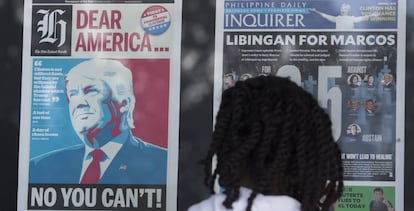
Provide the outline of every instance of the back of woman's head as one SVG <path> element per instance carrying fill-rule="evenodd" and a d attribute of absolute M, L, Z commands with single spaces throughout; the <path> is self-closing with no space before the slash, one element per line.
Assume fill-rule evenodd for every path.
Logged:
<path fill-rule="evenodd" d="M 329 117 L 312 96 L 287 78 L 271 76 L 261 76 L 241 82 L 223 92 L 221 104 L 216 119 L 216 123 L 212 141 L 205 164 L 206 182 L 214 193 L 213 186 L 214 181 L 218 176 L 220 185 L 227 197 L 223 203 L 227 208 L 231 208 L 232 203 L 239 198 L 239 189 L 246 177 L 254 190 L 249 198 L 247 210 L 250 210 L 255 197 L 259 193 L 266 195 L 288 195 L 300 201 L 302 206 L 302 211 L 327 210 L 332 203 L 341 195 L 343 186 L 342 165 L 339 148 L 332 138 L 331 122 Z M 217 155 L 217 165 L 212 174 L 211 161 L 214 155 Z"/>

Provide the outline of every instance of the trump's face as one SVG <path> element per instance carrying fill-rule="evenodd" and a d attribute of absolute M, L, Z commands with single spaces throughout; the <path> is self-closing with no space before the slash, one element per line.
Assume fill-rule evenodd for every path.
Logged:
<path fill-rule="evenodd" d="M 69 106 L 69 114 L 74 130 L 79 134 L 87 133 L 89 135 L 99 133 L 106 126 L 115 120 L 117 114 L 115 106 L 111 100 L 110 94 L 110 90 L 104 82 L 98 79 L 93 79 L 82 77 L 80 77 L 75 80 L 68 81 L 66 85 L 67 95 Z"/>

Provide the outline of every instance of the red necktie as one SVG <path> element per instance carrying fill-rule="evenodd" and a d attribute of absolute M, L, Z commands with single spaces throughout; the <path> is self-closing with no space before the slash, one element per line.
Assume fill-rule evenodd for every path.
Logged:
<path fill-rule="evenodd" d="M 99 149 L 98 149 L 91 152 L 92 160 L 92 161 L 87 168 L 82 178 L 80 183 L 83 184 L 95 184 L 99 182 L 100 176 L 100 162 L 102 158 L 103 154 L 103 151 Z"/>

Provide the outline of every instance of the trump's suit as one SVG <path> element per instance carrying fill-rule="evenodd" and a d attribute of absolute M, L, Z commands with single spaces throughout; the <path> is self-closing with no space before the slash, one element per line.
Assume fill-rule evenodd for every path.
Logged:
<path fill-rule="evenodd" d="M 167 150 L 144 142 L 130 135 L 121 148 L 102 176 L 99 182 L 101 184 L 166 184 L 166 176 Z M 79 183 L 82 169 L 82 164 L 85 150 L 83 144 L 55 151 L 33 159 L 30 161 L 29 172 L 29 183 L 70 184 L 75 184 Z"/>

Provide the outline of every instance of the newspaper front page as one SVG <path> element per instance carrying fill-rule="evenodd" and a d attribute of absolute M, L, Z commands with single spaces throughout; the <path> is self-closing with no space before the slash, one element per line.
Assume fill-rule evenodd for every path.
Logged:
<path fill-rule="evenodd" d="M 18 210 L 176 210 L 178 151 L 180 65 L 181 1 L 91 1 L 26 0 L 25 7 L 23 62 L 21 132 L 20 141 Z"/>
<path fill-rule="evenodd" d="M 405 37 L 405 1 L 392 0 L 344 1 L 320 0 L 297 0 L 293 1 L 265 0 L 248 1 L 238 0 L 217 1 L 216 41 L 214 115 L 217 111 L 222 91 L 232 86 L 237 82 L 262 75 L 275 75 L 287 77 L 317 98 L 320 104 L 330 116 L 333 124 L 333 137 L 342 150 L 345 183 L 346 187 L 343 195 L 335 205 L 336 211 L 365 211 L 378 205 L 374 199 L 375 192 L 382 191 L 384 197 L 395 210 L 403 210 L 403 193 L 404 125 Z"/>

